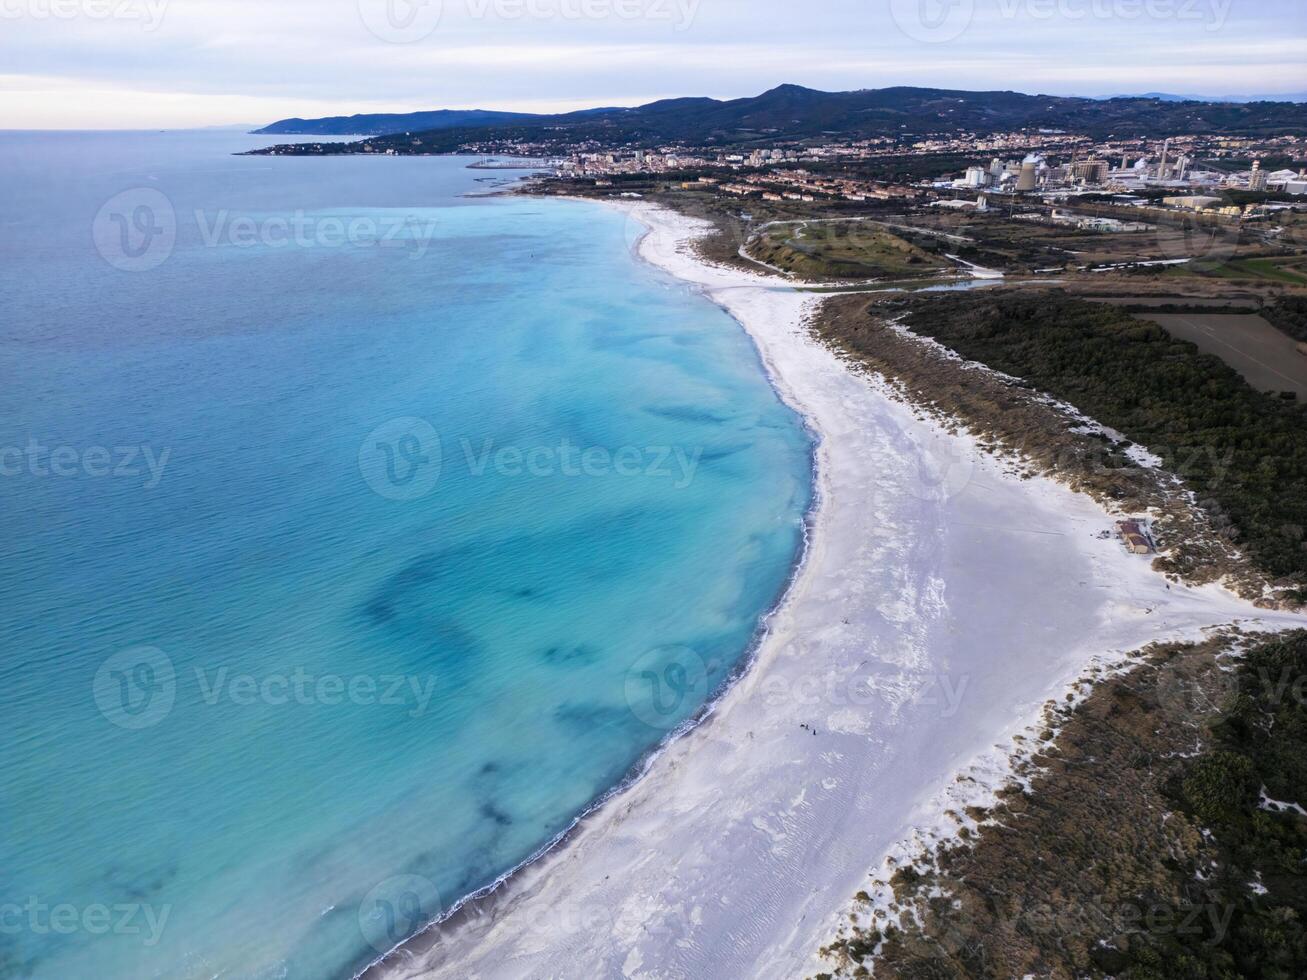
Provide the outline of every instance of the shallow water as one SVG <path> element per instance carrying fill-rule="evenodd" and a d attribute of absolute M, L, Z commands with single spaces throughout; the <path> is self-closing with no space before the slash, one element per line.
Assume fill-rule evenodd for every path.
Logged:
<path fill-rule="evenodd" d="M 587 203 L 461 196 L 489 186 L 460 160 L 232 157 L 258 139 L 229 133 L 53 134 L 0 133 L 0 346 L 0 494 L 7 527 L 0 544 L 0 815 L 0 977 L 323 977 L 349 974 L 457 900 L 532 855 L 708 697 L 742 655 L 796 560 L 810 493 L 810 445 L 799 421 L 776 397 L 746 336 L 720 309 L 632 258 L 623 217 Z"/>

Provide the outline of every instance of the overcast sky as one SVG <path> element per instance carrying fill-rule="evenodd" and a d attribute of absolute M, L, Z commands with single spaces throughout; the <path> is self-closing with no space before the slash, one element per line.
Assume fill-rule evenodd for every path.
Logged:
<path fill-rule="evenodd" d="M 1091 95 L 1162 91 L 1213 95 L 1307 92 L 1307 0 L 0 0 L 0 128 L 123 128 L 265 123 L 284 117 L 443 108 L 488 108 L 551 111 L 599 105 L 630 105 L 680 95 L 746 96 L 786 81 L 829 90 L 909 85 Z"/>

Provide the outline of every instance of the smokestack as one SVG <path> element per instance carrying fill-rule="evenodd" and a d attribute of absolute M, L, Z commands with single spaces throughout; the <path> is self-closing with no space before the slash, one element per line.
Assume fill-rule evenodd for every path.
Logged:
<path fill-rule="evenodd" d="M 1022 165 L 1016 188 L 1017 192 L 1031 192 L 1035 190 L 1037 185 L 1037 176 L 1036 163 L 1033 161 L 1026 161 Z"/>

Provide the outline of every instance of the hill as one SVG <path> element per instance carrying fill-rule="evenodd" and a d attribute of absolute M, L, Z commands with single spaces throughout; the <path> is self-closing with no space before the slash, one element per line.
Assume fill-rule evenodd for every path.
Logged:
<path fill-rule="evenodd" d="M 448 129 L 458 127 L 477 127 L 498 124 L 528 124 L 538 117 L 534 114 L 503 112 L 487 110 L 435 110 L 400 114 L 361 114 L 313 119 L 291 118 L 281 120 L 251 132 L 262 135 L 350 135 L 369 136 Z"/>
<path fill-rule="evenodd" d="M 978 92 L 902 87 L 829 93 L 793 85 L 782 85 L 755 97 L 723 101 L 707 98 L 677 98 L 631 108 L 535 116 L 485 113 L 474 121 L 451 114 L 433 113 L 386 117 L 349 117 L 384 120 L 378 125 L 393 126 L 403 119 L 403 128 L 370 144 L 404 153 L 450 152 L 490 139 L 561 145 L 592 141 L 599 144 L 645 146 L 674 143 L 708 146 L 745 146 L 779 139 L 864 138 L 872 137 L 996 132 L 1026 129 L 1066 130 L 1096 137 L 1151 138 L 1193 133 L 1231 134 L 1259 136 L 1307 132 L 1307 105 L 1287 102 L 1227 103 L 1179 102 L 1140 97 L 1105 99 L 1033 95 L 1007 91 Z M 440 125 L 424 127 L 415 117 L 436 117 Z M 330 121 L 286 121 L 276 124 L 322 125 Z M 355 152 L 348 144 L 327 152 Z"/>

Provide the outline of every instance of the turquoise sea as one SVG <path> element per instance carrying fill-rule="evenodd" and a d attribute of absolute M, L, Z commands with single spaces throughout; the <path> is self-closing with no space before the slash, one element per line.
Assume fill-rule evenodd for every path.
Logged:
<path fill-rule="evenodd" d="M 778 401 L 742 328 L 711 303 L 632 257 L 629 224 L 617 213 L 583 202 L 465 196 L 508 178 L 458 159 L 241 157 L 260 138 L 230 133 L 8 133 L 0 133 L 0 792 L 0 978 L 347 978 L 452 905 L 534 855 L 704 704 L 741 661 L 795 566 L 810 498 L 811 445 L 799 419 Z"/>

